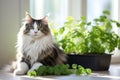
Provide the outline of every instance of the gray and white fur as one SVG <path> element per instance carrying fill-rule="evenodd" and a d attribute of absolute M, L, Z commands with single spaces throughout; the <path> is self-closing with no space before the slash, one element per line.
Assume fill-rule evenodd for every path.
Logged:
<path fill-rule="evenodd" d="M 40 67 L 38 66 L 44 65 L 48 65 L 53 66 L 57 64 L 64 64 L 62 63 L 66 62 L 66 56 L 60 48 L 59 50 L 59 48 L 54 41 L 52 37 L 51 32 L 48 26 L 48 17 L 46 16 L 43 18 L 38 20 L 34 19 L 27 13 L 26 14 L 25 21 L 23 25 L 20 29 L 19 33 L 18 31 L 17 44 L 16 46 L 17 50 L 16 61 L 14 62 L 13 63 L 11 67 L 10 71 L 14 73 L 14 75 L 23 75 L 27 73 L 29 71 L 33 71 L 31 70 L 37 69 Z"/>

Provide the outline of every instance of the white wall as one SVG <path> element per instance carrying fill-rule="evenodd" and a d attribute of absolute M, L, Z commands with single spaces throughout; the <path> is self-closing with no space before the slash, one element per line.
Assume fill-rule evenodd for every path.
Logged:
<path fill-rule="evenodd" d="M 26 1 L 22 0 L 0 0 L 0 66 L 1 66 L 9 62 L 15 58 L 16 51 L 15 48 L 16 41 L 17 35 L 17 33 L 19 29 L 21 23 L 20 22 L 22 18 L 24 13 L 25 13 L 25 9 L 29 10 L 29 0 L 24 0 Z"/>

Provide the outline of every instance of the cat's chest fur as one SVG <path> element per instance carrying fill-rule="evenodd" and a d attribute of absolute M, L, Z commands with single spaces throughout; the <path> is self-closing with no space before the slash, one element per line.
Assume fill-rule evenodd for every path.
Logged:
<path fill-rule="evenodd" d="M 26 57 L 30 56 L 31 60 L 30 58 L 30 61 L 32 65 L 38 58 L 38 57 L 42 52 L 43 51 L 48 49 L 46 48 L 53 47 L 53 43 L 52 39 L 50 35 L 47 36 L 45 36 L 41 38 L 36 39 L 32 38 L 29 36 L 23 36 L 23 47 L 22 45 L 24 52 L 24 53 L 26 56 Z"/>

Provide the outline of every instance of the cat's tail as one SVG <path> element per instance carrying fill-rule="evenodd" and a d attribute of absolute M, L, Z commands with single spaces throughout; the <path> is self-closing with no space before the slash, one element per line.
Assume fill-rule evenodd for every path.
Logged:
<path fill-rule="evenodd" d="M 17 62 L 15 61 L 14 60 L 11 64 L 7 65 L 5 65 L 2 69 L 3 72 L 6 72 L 13 73 L 17 66 Z"/>
<path fill-rule="evenodd" d="M 57 64 L 62 64 L 67 63 L 67 59 L 68 57 L 60 48 L 56 47 L 56 50 L 58 55 L 57 60 L 56 59 Z"/>
<path fill-rule="evenodd" d="M 62 53 L 63 54 L 59 54 L 57 60 L 56 59 L 57 63 L 58 64 L 62 64 L 67 63 L 67 60 L 68 56 L 67 55 Z"/>

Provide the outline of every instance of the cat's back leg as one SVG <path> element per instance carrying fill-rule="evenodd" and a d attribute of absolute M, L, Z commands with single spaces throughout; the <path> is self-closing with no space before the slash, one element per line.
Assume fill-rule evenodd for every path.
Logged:
<path fill-rule="evenodd" d="M 28 63 L 23 62 L 19 62 L 18 64 L 17 62 L 17 67 L 14 71 L 13 74 L 16 75 L 22 75 L 26 74 L 29 69 L 28 65 L 26 64 Z"/>

